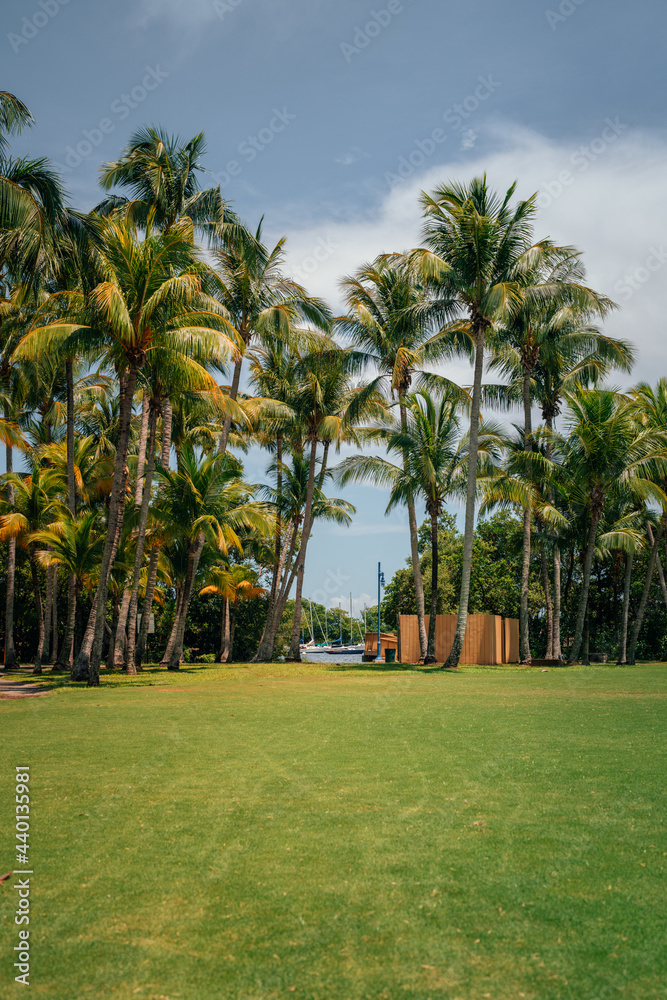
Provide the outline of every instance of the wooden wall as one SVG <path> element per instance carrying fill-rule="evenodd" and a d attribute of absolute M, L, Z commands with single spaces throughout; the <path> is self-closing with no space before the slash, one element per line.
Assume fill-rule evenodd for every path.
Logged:
<path fill-rule="evenodd" d="M 509 662 L 518 662 L 518 620 L 503 620 L 500 616 L 484 615 L 469 615 L 460 662 L 464 664 L 497 665 Z M 400 661 L 408 663 L 418 663 L 420 656 L 417 615 L 399 615 Z M 438 615 L 436 619 L 436 634 L 435 653 L 437 662 L 444 662 L 449 653 L 456 629 L 457 615 Z M 429 625 L 429 616 L 425 615 L 427 634 Z"/>

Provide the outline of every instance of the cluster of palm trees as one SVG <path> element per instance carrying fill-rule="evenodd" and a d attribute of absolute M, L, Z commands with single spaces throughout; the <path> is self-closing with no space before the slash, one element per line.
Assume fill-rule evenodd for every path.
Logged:
<path fill-rule="evenodd" d="M 194 591 L 222 596 L 219 660 L 230 658 L 239 599 L 264 594 L 266 621 L 255 659 L 272 659 L 279 625 L 294 603 L 288 659 L 298 660 L 306 553 L 316 518 L 348 523 L 355 508 L 326 492 L 330 482 L 372 477 L 390 487 L 390 503 L 407 507 L 422 657 L 434 661 L 438 516 L 449 497 L 461 496 L 466 512 L 458 627 L 447 665 L 457 664 L 466 625 L 476 505 L 519 507 L 525 527 L 521 602 L 521 655 L 529 661 L 528 574 L 536 551 L 542 563 L 549 628 L 548 657 L 560 657 L 560 553 L 565 545 L 580 558 L 581 602 L 569 659 L 578 658 L 586 622 L 587 592 L 594 552 L 624 552 L 629 567 L 651 531 L 651 575 L 666 523 L 653 509 L 665 507 L 667 384 L 623 395 L 595 386 L 613 368 L 629 371 L 634 356 L 628 344 L 606 337 L 596 325 L 614 305 L 585 284 L 580 252 L 533 238 L 535 198 L 512 204 L 514 187 L 499 199 L 481 177 L 464 186 L 451 183 L 424 197 L 425 247 L 407 253 L 383 255 L 342 281 L 346 310 L 340 318 L 286 274 L 284 240 L 269 246 L 261 229 L 246 227 L 223 201 L 219 188 L 202 189 L 204 135 L 185 142 L 153 127 L 135 132 L 117 161 L 101 167 L 104 198 L 91 213 L 74 212 L 49 162 L 9 156 L 9 137 L 33 123 L 28 109 L 12 94 L 0 92 L 0 432 L 6 448 L 0 538 L 6 545 L 5 666 L 15 664 L 14 617 L 17 544 L 27 552 L 37 624 L 35 669 L 47 661 L 96 686 L 106 641 L 107 666 L 135 672 L 144 658 L 152 607 L 169 591 L 175 598 L 174 620 L 161 663 L 176 670 L 182 658 L 188 609 Z M 417 505 L 424 503 L 432 527 L 433 553 L 429 635 L 418 554 Z M 266 484 L 247 483 L 241 457 L 252 444 L 271 453 Z M 443 367 L 457 353 L 473 361 L 474 385 L 463 389 L 444 376 Z M 513 436 L 483 414 L 483 409 L 523 406 L 523 423 Z M 365 448 L 381 442 L 385 455 L 360 454 L 332 464 L 342 444 Z M 57 616 L 59 578 L 67 587 L 67 618 L 60 630 Z M 485 361 L 505 378 L 502 384 L 482 384 Z M 625 654 L 631 660 L 641 624 L 641 607 Z M 29 473 L 13 472 L 17 448 Z M 567 433 L 559 434 L 554 423 L 563 408 Z M 537 406 L 545 423 L 534 429 L 531 415 Z"/>

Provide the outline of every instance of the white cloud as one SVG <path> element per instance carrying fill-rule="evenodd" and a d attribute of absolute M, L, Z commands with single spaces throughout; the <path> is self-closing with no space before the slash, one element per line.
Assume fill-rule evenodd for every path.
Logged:
<path fill-rule="evenodd" d="M 421 222 L 418 194 L 451 177 L 464 181 L 485 171 L 492 186 L 503 191 L 518 177 L 517 198 L 541 191 L 541 207 L 535 233 L 584 249 L 590 284 L 614 298 L 622 308 L 606 322 L 607 333 L 634 341 L 639 355 L 631 380 L 656 378 L 667 371 L 667 338 L 663 334 L 667 302 L 667 200 L 664 196 L 667 139 L 663 133 L 633 130 L 613 117 L 599 122 L 584 141 L 560 143 L 513 124 L 494 122 L 483 129 L 487 152 L 463 163 L 452 161 L 429 165 L 389 191 L 372 217 L 346 216 L 350 221 L 318 219 L 307 225 L 288 229 L 288 261 L 301 266 L 323 239 L 333 250 L 306 275 L 309 290 L 326 298 L 340 310 L 339 278 L 384 251 L 401 250 L 419 245 Z M 460 364 L 449 368 L 452 377 L 464 383 L 470 382 L 470 369 Z M 618 375 L 618 385 L 629 381 Z"/>

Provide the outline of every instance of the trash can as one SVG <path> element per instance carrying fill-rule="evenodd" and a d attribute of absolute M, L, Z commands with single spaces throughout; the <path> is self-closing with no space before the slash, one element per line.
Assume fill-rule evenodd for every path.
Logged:
<path fill-rule="evenodd" d="M 396 660 L 396 649 L 387 649 L 385 652 L 385 663 L 394 663 Z"/>

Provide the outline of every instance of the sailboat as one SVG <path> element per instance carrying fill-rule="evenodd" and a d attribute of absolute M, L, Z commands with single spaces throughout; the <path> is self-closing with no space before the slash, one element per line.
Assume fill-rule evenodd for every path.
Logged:
<path fill-rule="evenodd" d="M 352 602 L 352 595 L 350 591 L 350 642 L 344 646 L 342 640 L 342 619 L 341 622 L 341 632 L 339 640 L 332 642 L 330 646 L 324 648 L 320 651 L 333 655 L 344 655 L 359 654 L 365 652 L 365 643 L 354 643 L 352 631 L 353 625 Z"/>

